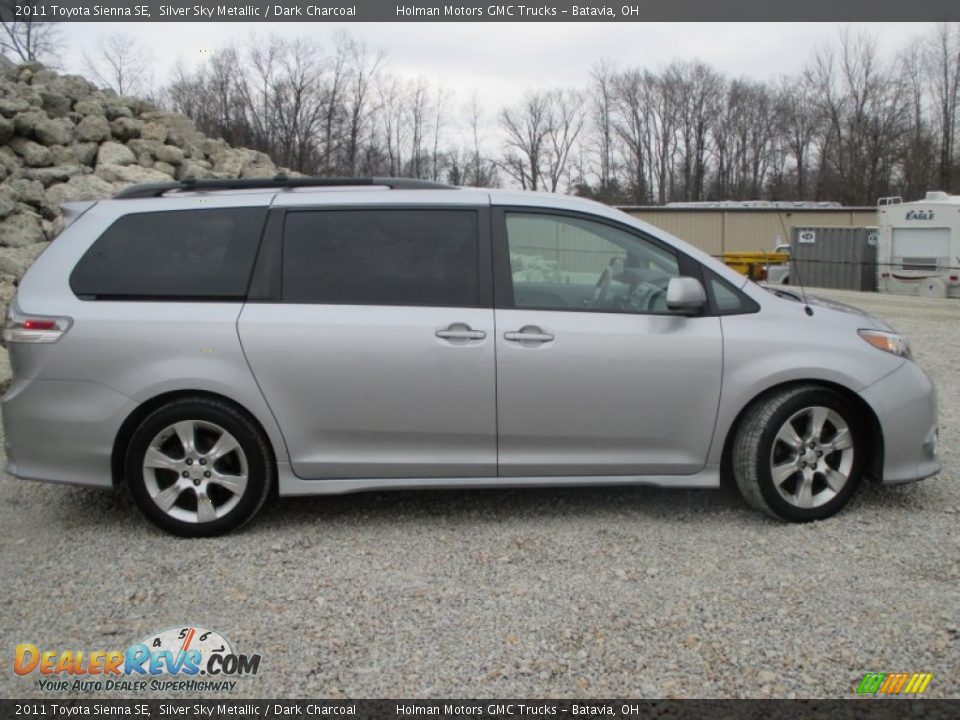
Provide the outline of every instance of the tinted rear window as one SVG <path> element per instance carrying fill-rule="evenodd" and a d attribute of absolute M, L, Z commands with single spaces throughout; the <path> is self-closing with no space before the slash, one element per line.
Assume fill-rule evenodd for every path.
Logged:
<path fill-rule="evenodd" d="M 74 292 L 82 297 L 130 299 L 244 299 L 266 214 L 265 208 L 232 208 L 223 209 L 172 211 L 126 215 L 111 225 L 83 256 L 71 275 L 70 284 Z"/>
<path fill-rule="evenodd" d="M 473 210 L 343 210 L 290 212 L 286 218 L 283 249 L 283 301 L 289 303 L 413 305 L 436 306 L 476 306 L 478 302 L 478 215 Z"/>

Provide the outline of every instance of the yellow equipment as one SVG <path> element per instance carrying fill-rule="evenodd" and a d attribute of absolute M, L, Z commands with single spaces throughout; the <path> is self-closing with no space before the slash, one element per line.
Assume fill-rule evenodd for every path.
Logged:
<path fill-rule="evenodd" d="M 778 265 L 787 263 L 790 258 L 789 254 L 784 253 L 756 251 L 758 252 L 727 252 L 723 254 L 723 262 L 728 266 L 753 280 L 757 281 L 766 279 L 766 269 L 768 265 Z"/>

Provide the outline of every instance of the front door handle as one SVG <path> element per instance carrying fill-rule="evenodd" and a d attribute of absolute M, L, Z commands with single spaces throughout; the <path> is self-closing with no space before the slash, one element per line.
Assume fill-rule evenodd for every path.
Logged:
<path fill-rule="evenodd" d="M 437 330 L 435 335 L 439 338 L 450 340 L 483 340 L 486 336 L 486 331 L 474 330 L 467 324 L 463 323 L 454 323 L 445 329 Z"/>
<path fill-rule="evenodd" d="M 554 335 L 543 331 L 542 329 L 536 326 L 525 326 L 518 331 L 504 333 L 504 338 L 509 341 L 514 341 L 522 343 L 536 344 L 554 341 Z"/>

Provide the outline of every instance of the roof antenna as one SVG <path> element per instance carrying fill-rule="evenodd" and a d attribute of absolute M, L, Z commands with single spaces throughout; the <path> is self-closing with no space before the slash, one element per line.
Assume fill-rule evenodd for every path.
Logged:
<path fill-rule="evenodd" d="M 813 316 L 814 312 L 808 301 L 805 289 L 794 252 L 792 247 L 790 255 L 790 262 L 793 271 L 796 275 L 800 290 L 805 313 L 809 316 Z M 792 239 L 792 235 L 788 235 L 782 212 L 778 212 L 778 217 L 785 236 L 791 237 L 791 246 L 795 245 Z"/>

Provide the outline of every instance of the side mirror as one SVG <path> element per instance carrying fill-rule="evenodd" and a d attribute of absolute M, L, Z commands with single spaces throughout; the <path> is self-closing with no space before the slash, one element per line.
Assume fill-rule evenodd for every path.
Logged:
<path fill-rule="evenodd" d="M 668 310 L 681 312 L 685 314 L 695 314 L 701 310 L 706 302 L 706 293 L 700 281 L 691 277 L 675 277 L 670 279 L 667 288 L 666 303 Z"/>

